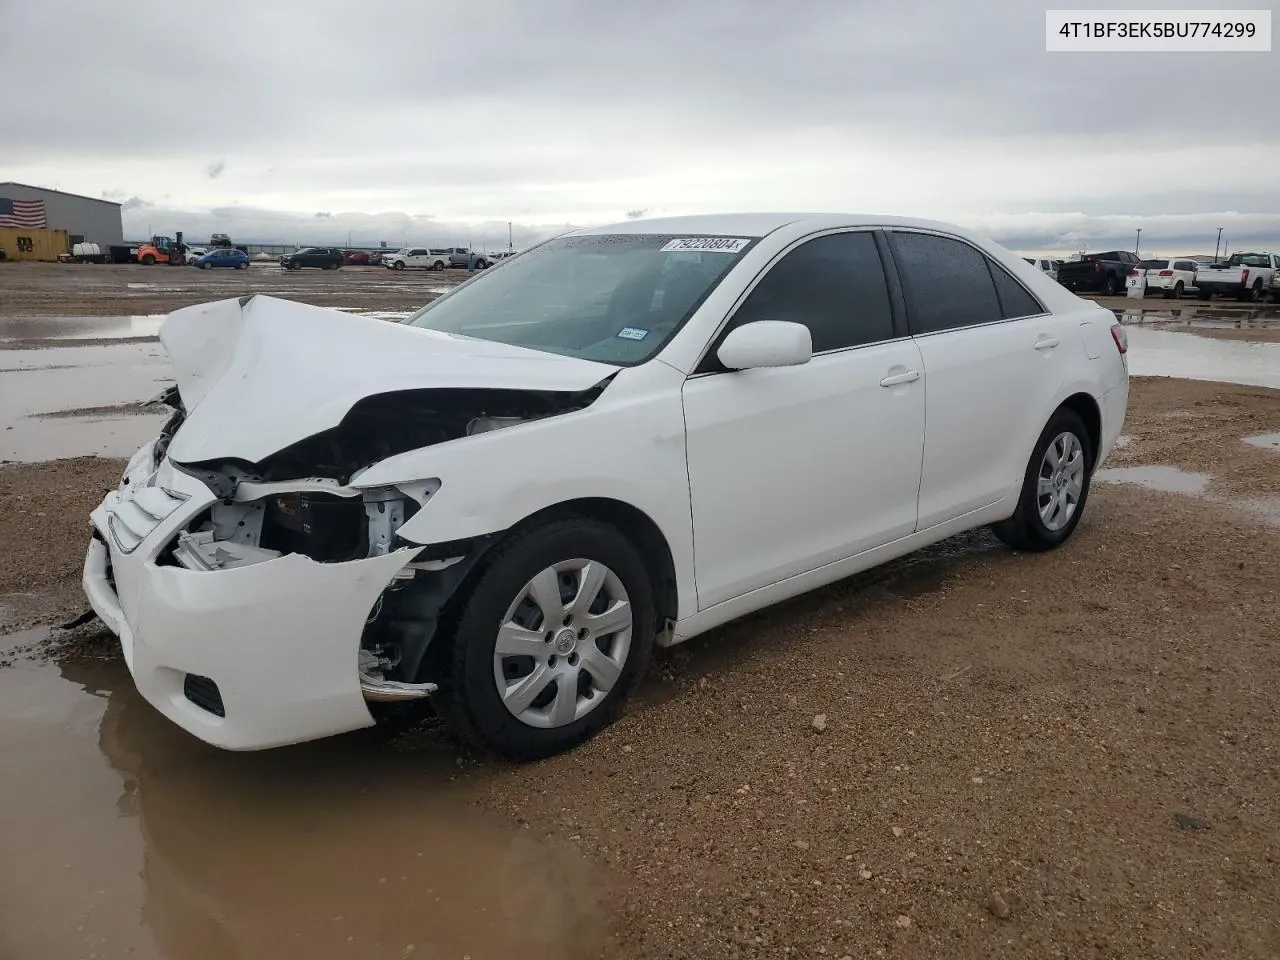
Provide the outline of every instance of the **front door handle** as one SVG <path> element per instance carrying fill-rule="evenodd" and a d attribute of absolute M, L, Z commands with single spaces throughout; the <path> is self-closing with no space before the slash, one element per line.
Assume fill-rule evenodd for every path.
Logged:
<path fill-rule="evenodd" d="M 901 384 L 914 382 L 920 378 L 920 372 L 915 369 L 904 372 L 887 376 L 880 381 L 881 387 L 889 387 Z"/>
<path fill-rule="evenodd" d="M 1035 342 L 1034 347 L 1038 350 L 1045 350 L 1055 348 L 1059 343 L 1059 339 L 1052 337 L 1042 337 Z"/>

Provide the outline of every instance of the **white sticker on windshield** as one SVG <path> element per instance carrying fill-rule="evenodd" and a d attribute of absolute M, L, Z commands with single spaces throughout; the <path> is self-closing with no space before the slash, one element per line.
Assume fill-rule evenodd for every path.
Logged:
<path fill-rule="evenodd" d="M 707 252 L 718 252 L 734 254 L 739 253 L 750 243 L 749 239 L 717 237 L 706 237 L 704 238 L 680 238 L 672 240 L 662 247 L 660 252 L 686 251 Z"/>
<path fill-rule="evenodd" d="M 632 327 L 623 327 L 616 335 L 617 338 L 638 341 L 645 339 L 649 333 L 649 329 Z"/>

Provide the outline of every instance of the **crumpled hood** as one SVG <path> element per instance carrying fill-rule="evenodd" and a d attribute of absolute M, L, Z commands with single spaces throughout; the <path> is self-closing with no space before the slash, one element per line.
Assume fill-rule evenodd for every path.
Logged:
<path fill-rule="evenodd" d="M 337 425 L 357 401 L 374 394 L 425 388 L 492 388 L 543 391 L 584 391 L 618 370 L 610 365 L 431 331 L 261 295 L 193 306 L 170 313 L 158 335 L 169 355 L 187 415 L 167 453 L 177 463 L 232 458 L 255 462 L 297 441 Z"/>

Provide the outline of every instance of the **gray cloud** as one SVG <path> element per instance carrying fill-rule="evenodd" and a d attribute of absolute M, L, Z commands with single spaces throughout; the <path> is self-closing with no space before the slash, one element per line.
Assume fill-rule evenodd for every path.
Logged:
<path fill-rule="evenodd" d="M 478 225 L 524 219 L 530 232 L 630 217 L 646 197 L 644 214 L 760 208 L 869 209 L 971 221 L 990 212 L 1043 215 L 1047 225 L 1016 236 L 1043 244 L 1112 229 L 1113 218 L 1260 212 L 1276 215 L 1256 231 L 1280 241 L 1280 125 L 1259 121 L 1259 104 L 1272 102 L 1275 85 L 1274 54 L 1046 54 L 1043 8 L 1012 0 L 974 4 L 921 0 L 906 11 L 893 0 L 800 0 L 779 11 L 755 0 L 659 0 L 630 4 L 575 0 L 497 0 L 455 6 L 397 3 L 395 18 L 356 13 L 346 0 L 225 0 L 216 18 L 200 7 L 175 6 L 159 18 L 145 7 L 48 0 L 5 7 L 6 33 L 33 41 L 4 52 L 9 72 L 42 76 L 40 94 L 0 100 L 9 164 L 20 175 L 58 181 L 66 189 L 147 199 L 193 223 L 218 222 L 232 232 L 320 241 L 305 230 L 351 227 L 417 241 Z M 82 82 L 134 70 L 181 83 L 182 96 L 120 96 L 117 84 Z M 51 47 L 78 70 L 48 72 L 40 61 Z"/>

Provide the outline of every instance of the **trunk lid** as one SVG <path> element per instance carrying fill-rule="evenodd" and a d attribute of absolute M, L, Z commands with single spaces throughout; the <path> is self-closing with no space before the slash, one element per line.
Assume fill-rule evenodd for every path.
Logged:
<path fill-rule="evenodd" d="M 425 388 L 466 388 L 574 392 L 589 389 L 617 371 L 615 366 L 490 342 L 450 335 L 261 295 L 197 305 L 172 312 L 161 327 L 159 337 L 169 355 L 187 416 L 167 452 L 175 462 L 193 462 L 229 458 L 255 462 L 291 444 L 337 425 L 356 402 L 370 395 Z"/>

